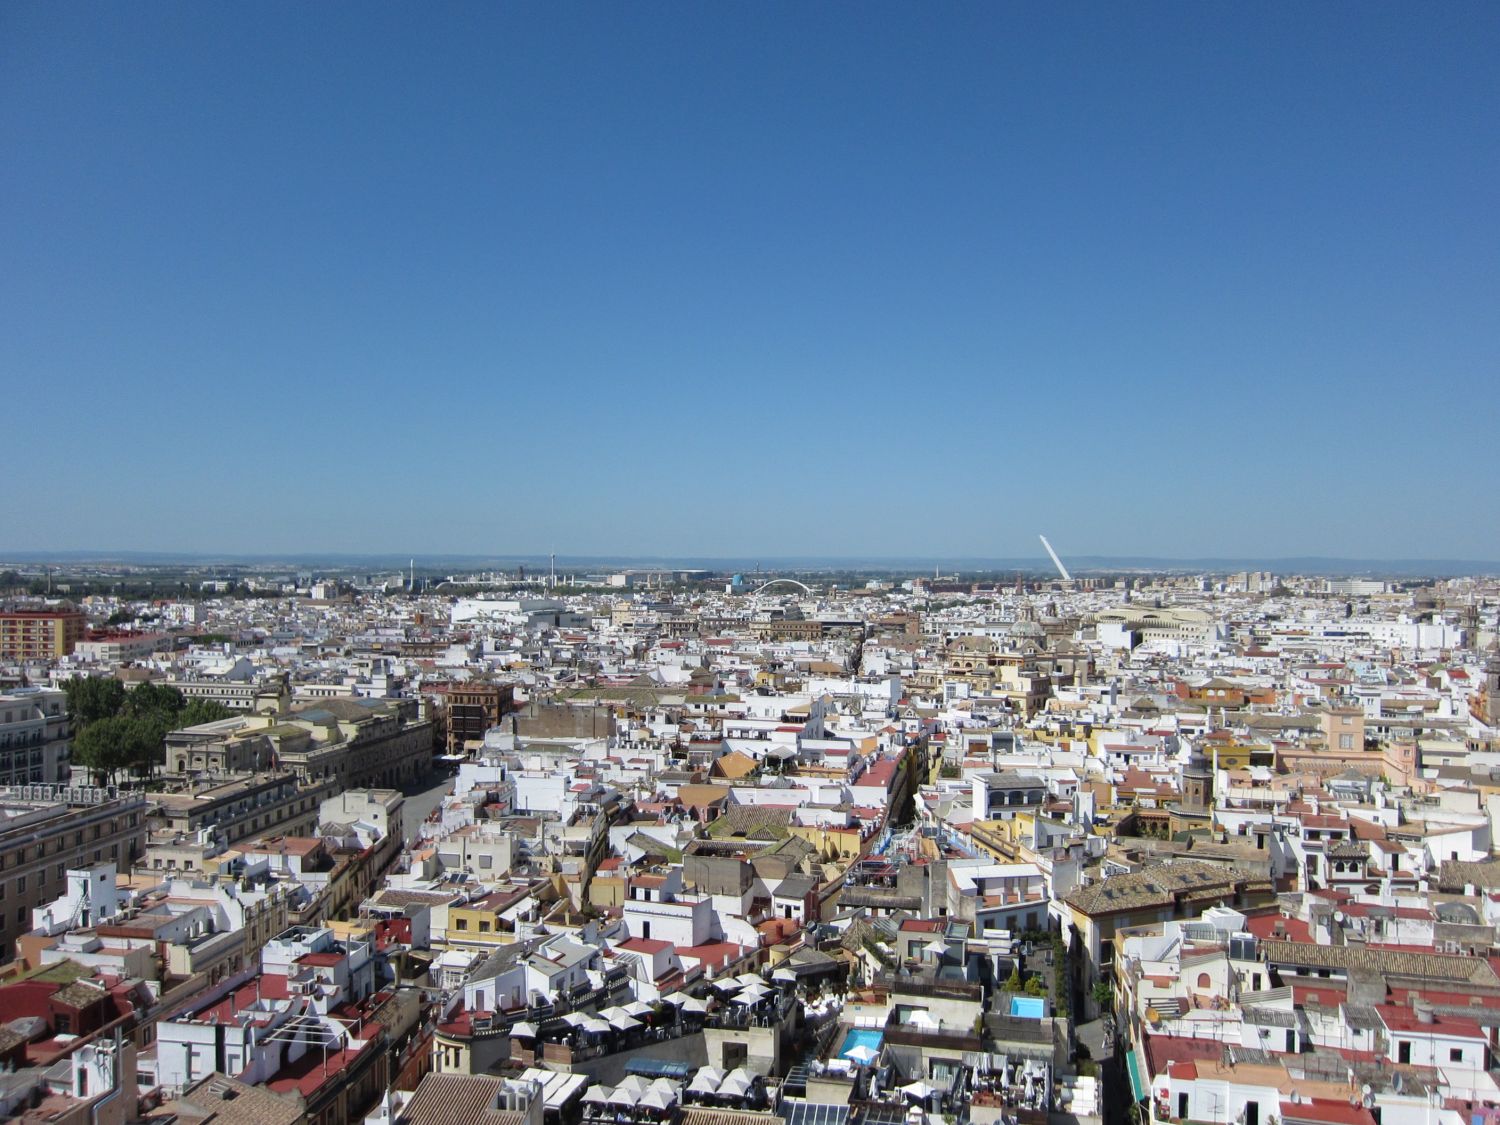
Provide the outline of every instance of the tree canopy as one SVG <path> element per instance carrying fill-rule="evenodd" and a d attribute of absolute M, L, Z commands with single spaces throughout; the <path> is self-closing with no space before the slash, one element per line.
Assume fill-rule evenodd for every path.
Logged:
<path fill-rule="evenodd" d="M 64 687 L 70 714 L 76 726 L 81 727 L 118 714 L 125 705 L 125 687 L 120 681 L 111 677 L 77 677 L 64 682 Z"/>
<path fill-rule="evenodd" d="M 113 785 L 119 772 L 127 770 L 139 776 L 150 776 L 164 760 L 164 739 L 172 731 L 228 717 L 233 713 L 221 704 L 207 700 L 186 700 L 178 689 L 147 682 L 128 690 L 115 678 L 91 677 L 72 679 L 65 684 L 70 713 L 74 722 L 73 753 L 75 760 L 87 768 L 97 780 L 106 779 Z"/>

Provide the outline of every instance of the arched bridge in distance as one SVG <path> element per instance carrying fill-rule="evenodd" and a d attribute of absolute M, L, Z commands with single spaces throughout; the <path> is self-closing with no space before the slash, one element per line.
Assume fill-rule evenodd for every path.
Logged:
<path fill-rule="evenodd" d="M 799 588 L 807 595 L 811 595 L 815 592 L 805 584 L 799 581 L 790 579 L 774 579 L 769 581 L 752 591 L 752 596 L 757 595 L 761 593 L 772 586 L 783 585 L 795 586 Z"/>

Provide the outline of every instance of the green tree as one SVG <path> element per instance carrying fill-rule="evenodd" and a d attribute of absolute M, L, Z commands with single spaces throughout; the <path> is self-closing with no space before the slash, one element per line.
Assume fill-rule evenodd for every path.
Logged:
<path fill-rule="evenodd" d="M 125 753 L 128 763 L 138 776 L 151 777 L 158 766 L 164 763 L 164 739 L 169 732 L 177 727 L 175 715 L 162 712 L 128 719 Z"/>
<path fill-rule="evenodd" d="M 129 692 L 125 699 L 125 710 L 129 715 L 142 718 L 159 715 L 174 716 L 184 709 L 186 702 L 181 692 L 175 688 L 159 685 L 148 681 L 140 684 Z"/>
<path fill-rule="evenodd" d="M 112 677 L 76 677 L 63 683 L 70 715 L 80 730 L 95 722 L 116 716 L 123 707 L 125 699 L 125 688 L 120 681 Z"/>
<path fill-rule="evenodd" d="M 1101 1010 L 1106 1011 L 1112 1008 L 1114 997 L 1113 988 L 1109 982 L 1101 980 L 1094 985 L 1092 991 L 1092 997 Z"/>
<path fill-rule="evenodd" d="M 88 769 L 97 783 L 114 784 L 117 773 L 131 764 L 132 756 L 136 748 L 133 742 L 134 733 L 131 729 L 136 720 L 118 716 L 107 716 L 88 723 L 74 736 L 72 748 L 74 758 Z"/>
<path fill-rule="evenodd" d="M 230 709 L 215 701 L 203 699 L 195 699 L 187 702 L 177 714 L 174 729 L 181 729 L 231 717 L 234 713 Z"/>

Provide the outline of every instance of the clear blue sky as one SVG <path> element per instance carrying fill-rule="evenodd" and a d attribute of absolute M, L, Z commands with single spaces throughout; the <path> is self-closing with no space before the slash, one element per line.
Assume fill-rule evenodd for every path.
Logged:
<path fill-rule="evenodd" d="M 188 550 L 750 555 L 1037 555 L 1040 530 L 1064 553 L 1500 558 L 1500 7 L 1492 3 L 1158 4 L 65 4 L 0 4 L 0 351 L 9 478 L 0 549 L 125 548 Z"/>

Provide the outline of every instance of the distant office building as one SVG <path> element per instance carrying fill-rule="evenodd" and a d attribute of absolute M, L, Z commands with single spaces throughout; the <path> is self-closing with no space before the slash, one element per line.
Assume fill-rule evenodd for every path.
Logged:
<path fill-rule="evenodd" d="M 71 654 L 86 634 L 87 624 L 86 615 L 76 609 L 61 610 L 20 610 L 0 612 L 0 659 L 19 660 L 40 660 L 57 659 Z"/>
<path fill-rule="evenodd" d="M 60 690 L 36 687 L 19 689 L 0 696 L 0 785 L 19 785 L 45 783 L 63 783 L 67 782 L 71 731 L 65 693 Z"/>
<path fill-rule="evenodd" d="M 66 788 L 61 786 L 26 786 L 0 790 L 0 959 L 10 959 L 17 938 L 31 929 L 33 908 L 52 902 L 68 889 L 67 872 L 110 862 L 127 871 L 144 849 L 146 825 L 146 800 L 140 796 L 112 796 L 111 790 Z"/>
<path fill-rule="evenodd" d="M 1326 591 L 1333 596 L 1357 597 L 1374 597 L 1389 592 L 1389 584 L 1383 581 L 1371 579 L 1347 578 L 1349 579 L 1331 579 L 1326 582 Z"/>
<path fill-rule="evenodd" d="M 169 635 L 162 633 L 125 632 L 119 633 L 97 634 L 77 643 L 74 653 L 82 658 L 108 664 L 118 664 L 143 659 L 158 651 L 172 648 L 172 640 Z"/>
<path fill-rule="evenodd" d="M 514 685 L 488 682 L 452 684 L 445 693 L 447 713 L 446 750 L 449 754 L 462 753 L 469 742 L 482 742 L 488 730 L 501 724 L 503 716 L 514 709 Z"/>

